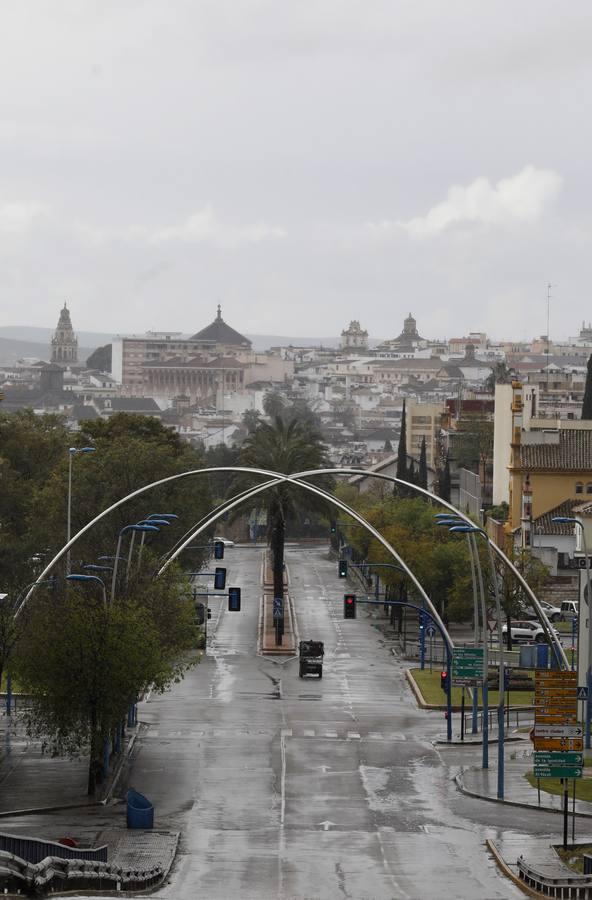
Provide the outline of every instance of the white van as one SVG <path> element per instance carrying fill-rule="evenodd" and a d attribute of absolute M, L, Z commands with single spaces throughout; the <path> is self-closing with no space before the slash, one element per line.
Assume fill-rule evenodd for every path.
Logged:
<path fill-rule="evenodd" d="M 578 616 L 579 605 L 577 601 L 569 600 L 564 600 L 561 604 L 561 621 L 570 621 L 574 618 Z"/>

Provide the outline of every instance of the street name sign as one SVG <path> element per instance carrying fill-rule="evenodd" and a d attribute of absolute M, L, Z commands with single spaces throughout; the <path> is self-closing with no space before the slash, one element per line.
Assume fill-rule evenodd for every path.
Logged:
<path fill-rule="evenodd" d="M 473 684 L 483 678 L 483 648 L 478 648 L 470 647 L 468 648 L 454 648 L 452 662 L 452 682 L 455 684 Z"/>
<path fill-rule="evenodd" d="M 536 751 L 534 755 L 534 759 L 535 765 L 554 765 L 583 766 L 583 753 L 579 752 L 540 752 Z"/>
<path fill-rule="evenodd" d="M 578 778 L 582 777 L 582 767 L 578 766 L 574 767 L 564 766 L 538 766 L 535 762 L 534 772 L 534 776 L 538 778 L 555 778 L 564 779 Z"/>
<path fill-rule="evenodd" d="M 584 731 L 582 725 L 553 725 L 535 724 L 534 731 L 536 737 L 543 737 L 582 738 Z"/>
<path fill-rule="evenodd" d="M 580 751 L 583 747 L 582 740 L 582 728 L 577 725 L 577 673 L 569 671 L 539 670 L 535 676 L 535 691 L 534 702 L 535 718 L 534 737 L 535 759 L 535 776 L 540 777 L 580 777 L 576 775 L 551 775 L 542 769 L 555 772 L 559 767 L 557 761 L 551 761 L 543 765 L 537 758 L 539 752 L 551 753 L 551 757 L 558 753 L 562 758 L 565 753 Z M 574 769 L 573 764 L 567 768 Z"/>

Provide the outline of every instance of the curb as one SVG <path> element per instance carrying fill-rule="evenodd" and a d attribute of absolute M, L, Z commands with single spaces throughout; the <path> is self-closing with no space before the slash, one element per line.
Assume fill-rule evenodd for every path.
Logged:
<path fill-rule="evenodd" d="M 489 851 L 494 858 L 496 864 L 503 874 L 513 882 L 529 896 L 537 898 L 547 898 L 547 895 L 541 893 L 526 885 L 511 869 L 507 864 L 499 852 L 493 841 L 486 839 L 485 843 Z"/>
<path fill-rule="evenodd" d="M 542 812 L 563 815 L 563 810 L 552 807 L 524 802 L 498 798 L 476 792 L 465 787 L 462 777 L 462 773 L 454 775 L 454 780 L 459 791 L 465 795 L 472 798 L 494 803 L 506 805 L 519 808 L 536 810 Z M 586 819 L 592 819 L 592 812 L 588 812 L 576 811 L 574 816 Z"/>

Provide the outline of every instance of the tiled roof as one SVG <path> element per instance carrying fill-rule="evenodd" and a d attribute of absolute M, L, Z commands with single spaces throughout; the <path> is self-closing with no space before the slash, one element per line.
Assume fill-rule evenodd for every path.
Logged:
<path fill-rule="evenodd" d="M 592 430 L 576 430 L 567 429 L 559 431 L 559 443 L 522 444 L 520 450 L 521 468 L 530 471 L 543 470 L 592 471 Z"/>
<path fill-rule="evenodd" d="M 581 504 L 581 500 L 570 499 L 562 502 L 562 503 L 533 520 L 532 525 L 533 530 L 532 537 L 533 544 L 536 544 L 536 538 L 537 534 L 571 536 L 574 534 L 574 527 L 573 523 L 555 523 L 551 521 L 555 517 L 572 517 L 574 508 Z"/>
<path fill-rule="evenodd" d="M 214 342 L 218 344 L 228 344 L 241 346 L 247 348 L 251 348 L 251 341 L 225 323 L 221 316 L 220 306 L 218 306 L 218 311 L 216 319 L 209 325 L 197 333 L 192 336 L 191 340 Z"/>

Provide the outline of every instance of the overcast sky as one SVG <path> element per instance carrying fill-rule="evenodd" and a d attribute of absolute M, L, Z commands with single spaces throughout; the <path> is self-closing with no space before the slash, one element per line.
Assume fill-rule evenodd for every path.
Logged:
<path fill-rule="evenodd" d="M 226 321 L 241 332 L 325 336 L 338 334 L 354 317 L 376 338 L 395 337 L 410 309 L 424 337 L 451 337 L 482 329 L 494 337 L 526 338 L 546 332 L 547 283 L 552 282 L 551 336 L 577 335 L 582 319 L 591 319 L 591 185 L 592 7 L 587 0 L 456 0 L 51 0 L 0 1 L 0 323 L 55 326 L 62 301 L 67 300 L 76 329 L 108 331 L 199 330 L 212 320 L 219 301 Z"/>

